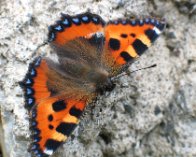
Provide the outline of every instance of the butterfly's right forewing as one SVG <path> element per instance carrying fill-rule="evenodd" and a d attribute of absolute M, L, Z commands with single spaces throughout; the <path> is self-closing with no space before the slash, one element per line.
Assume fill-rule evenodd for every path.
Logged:
<path fill-rule="evenodd" d="M 142 55 L 152 44 L 157 38 L 163 30 L 165 26 L 165 21 L 152 18 L 146 18 L 142 19 L 137 19 L 129 20 L 123 19 L 110 21 L 107 25 L 105 29 L 105 38 L 106 40 L 105 45 L 106 49 L 110 51 L 111 56 L 114 60 L 114 64 L 110 66 L 113 67 L 122 67 L 122 68 L 128 64 L 132 63 L 135 59 Z"/>

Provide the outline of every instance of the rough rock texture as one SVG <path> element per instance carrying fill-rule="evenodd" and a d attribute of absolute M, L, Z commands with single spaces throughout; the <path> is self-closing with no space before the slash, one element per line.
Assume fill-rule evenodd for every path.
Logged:
<path fill-rule="evenodd" d="M 27 70 L 29 64 L 36 55 L 43 54 L 49 55 L 50 50 L 48 46 L 41 47 L 39 51 L 35 51 L 47 38 L 47 26 L 54 23 L 59 17 L 60 12 L 71 14 L 81 13 L 89 10 L 102 16 L 106 20 L 122 17 L 155 16 L 164 17 L 168 23 L 165 33 L 159 38 L 152 48 L 135 63 L 130 67 L 130 71 L 156 63 L 158 67 L 133 73 L 129 76 L 121 77 L 117 82 L 117 88 L 112 92 L 98 98 L 97 102 L 88 106 L 83 116 L 80 124 L 69 139 L 54 155 L 54 157 L 129 157 L 190 156 L 196 156 L 196 0 L 170 0 L 166 1 L 144 0 L 83 0 L 79 1 L 67 0 L 63 1 L 57 0 L 53 1 L 43 0 L 34 1 L 28 0 L 17 0 L 13 1 L 5 0 L 0 2 L 0 89 L 1 123 L 0 132 L 1 148 L 5 157 L 31 157 L 27 150 L 30 141 L 29 136 L 30 136 L 27 111 L 23 108 L 24 102 L 22 91 L 17 82 L 23 78 Z"/>

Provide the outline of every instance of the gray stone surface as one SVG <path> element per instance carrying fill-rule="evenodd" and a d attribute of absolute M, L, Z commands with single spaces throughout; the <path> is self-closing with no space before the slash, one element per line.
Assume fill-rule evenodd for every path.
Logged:
<path fill-rule="evenodd" d="M 139 157 L 173 157 L 196 156 L 196 0 L 170 0 L 166 1 L 148 0 L 84 0 L 78 1 L 70 0 L 62 1 L 58 0 L 52 1 L 43 0 L 33 1 L 18 0 L 14 1 L 5 0 L 0 2 L 0 93 L 0 99 L 1 125 L 0 129 L 1 147 L 4 153 L 4 157 L 31 157 L 27 150 L 30 140 L 29 138 L 30 134 L 28 120 L 28 114 L 23 105 L 24 100 L 22 96 L 22 91 L 17 82 L 23 78 L 27 70 L 29 64 L 36 55 L 43 54 L 49 55 L 50 51 L 48 46 L 41 47 L 39 51 L 36 51 L 37 47 L 47 39 L 47 26 L 54 23 L 59 17 L 60 12 L 71 14 L 81 13 L 89 10 L 100 15 L 106 20 L 122 17 L 159 16 L 164 17 L 169 24 L 164 33 L 148 51 L 149 52 L 144 55 L 130 67 L 130 71 L 156 63 L 158 66 L 152 69 L 144 70 L 133 73 L 129 76 L 120 77 L 117 82 L 117 88 L 112 92 L 98 98 L 97 102 L 88 106 L 86 109 L 81 122 L 67 142 L 52 156 L 57 157 Z"/>

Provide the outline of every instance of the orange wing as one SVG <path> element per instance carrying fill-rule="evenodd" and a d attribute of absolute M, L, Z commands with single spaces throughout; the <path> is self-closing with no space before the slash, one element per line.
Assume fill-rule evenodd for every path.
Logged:
<path fill-rule="evenodd" d="M 25 105 L 30 112 L 31 116 L 31 122 L 32 138 L 33 142 L 30 149 L 35 156 L 38 157 L 47 156 L 52 154 L 68 137 L 74 129 L 79 122 L 79 118 L 87 103 L 90 99 L 88 96 L 74 99 L 73 96 L 68 97 L 66 94 L 61 93 L 56 94 L 56 92 L 61 92 L 61 88 L 59 91 L 53 91 L 52 88 L 49 88 L 49 82 L 57 80 L 51 80 L 50 76 L 51 70 L 50 64 L 48 64 L 48 60 L 38 57 L 30 64 L 29 69 L 24 80 L 20 84 L 24 90 L 25 96 Z M 78 95 L 82 94 L 78 92 L 77 96 Z M 72 91 L 69 91 L 71 95 Z"/>
<path fill-rule="evenodd" d="M 32 153 L 37 156 L 52 155 L 61 144 L 66 141 L 69 135 L 70 135 L 77 125 L 79 121 L 79 117 L 81 116 L 82 112 L 85 108 L 86 102 L 85 100 L 77 101 L 70 99 L 66 99 L 50 98 L 46 100 L 41 102 L 32 110 L 31 115 L 32 119 L 31 123 L 32 135 L 33 142 L 30 149 L 31 149 Z"/>
<path fill-rule="evenodd" d="M 103 31 L 103 26 L 104 28 L 105 23 L 100 16 L 87 12 L 88 13 L 80 14 L 79 14 L 75 16 L 65 15 L 67 14 L 62 14 L 61 20 L 56 22 L 56 24 L 52 26 L 49 27 L 49 41 L 55 43 L 53 44 L 61 45 L 61 46 L 68 42 L 69 41 L 74 39 L 78 37 L 91 37 L 92 34 L 101 31 L 99 32 Z"/>
<path fill-rule="evenodd" d="M 51 94 L 47 87 L 47 78 L 46 74 L 48 70 L 48 67 L 46 61 L 42 60 L 41 57 L 37 57 L 29 66 L 29 68 L 24 80 L 21 82 L 20 83 L 20 84 L 23 89 L 25 97 L 25 106 L 29 111 L 33 106 L 34 104 L 38 104 L 42 100 L 49 97 Z"/>
<path fill-rule="evenodd" d="M 108 47 L 114 59 L 116 64 L 120 66 L 132 61 L 136 58 L 138 57 L 152 44 L 162 31 L 165 26 L 165 22 L 164 21 L 160 21 L 156 19 L 150 18 L 146 18 L 144 19 L 128 20 L 118 19 L 120 20 L 110 21 L 108 24 L 105 29 L 106 47 Z"/>

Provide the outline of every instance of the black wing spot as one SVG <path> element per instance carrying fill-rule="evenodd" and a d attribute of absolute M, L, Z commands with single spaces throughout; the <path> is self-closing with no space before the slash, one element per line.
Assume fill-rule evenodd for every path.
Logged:
<path fill-rule="evenodd" d="M 55 129 L 54 128 L 54 126 L 50 124 L 49 124 L 48 128 L 51 130 Z"/>
<path fill-rule="evenodd" d="M 63 143 L 52 139 L 48 139 L 45 144 L 45 146 L 48 150 L 52 150 L 54 151 Z"/>
<path fill-rule="evenodd" d="M 153 42 L 157 39 L 158 35 L 155 31 L 151 29 L 147 29 L 145 32 L 145 33 L 147 36 L 151 41 L 152 42 Z"/>
<path fill-rule="evenodd" d="M 60 100 L 55 102 L 52 104 L 52 106 L 54 111 L 57 112 L 61 111 L 65 109 L 66 109 L 66 102 L 65 104 L 64 100 Z"/>
<path fill-rule="evenodd" d="M 76 124 L 72 123 L 67 123 L 61 122 L 63 123 L 60 123 L 56 129 L 56 131 L 63 134 L 67 136 L 69 136 L 76 126 Z"/>
<path fill-rule="evenodd" d="M 131 60 L 134 58 L 130 56 L 128 52 L 124 51 L 120 53 L 121 57 L 127 62 L 131 61 Z"/>
<path fill-rule="evenodd" d="M 145 50 L 147 50 L 148 47 L 141 41 L 141 40 L 137 39 L 133 42 L 133 47 L 137 53 L 138 55 L 142 55 Z"/>
<path fill-rule="evenodd" d="M 136 34 L 132 33 L 129 35 L 134 38 L 136 37 Z"/>
<path fill-rule="evenodd" d="M 121 34 L 122 39 L 123 38 L 127 38 L 128 35 L 126 34 Z"/>
<path fill-rule="evenodd" d="M 114 50 L 119 50 L 120 46 L 120 41 L 119 40 L 114 38 L 110 38 L 109 43 L 109 47 Z"/>
<path fill-rule="evenodd" d="M 48 121 L 53 121 L 53 115 L 51 113 L 48 117 Z"/>
<path fill-rule="evenodd" d="M 81 116 L 82 112 L 81 110 L 74 107 L 72 107 L 69 112 L 70 114 L 70 115 L 74 116 L 78 118 Z"/>

